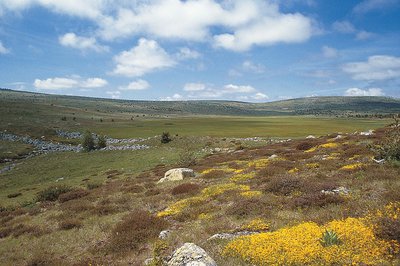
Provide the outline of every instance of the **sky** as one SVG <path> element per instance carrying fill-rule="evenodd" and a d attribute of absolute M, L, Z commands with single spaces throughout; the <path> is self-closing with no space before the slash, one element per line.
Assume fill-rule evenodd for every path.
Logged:
<path fill-rule="evenodd" d="M 317 0 L 87 0 L 0 0 L 0 87 L 10 89 L 45 93 L 136 100 L 230 100 L 252 102 L 262 102 L 313 96 L 379 96 L 400 97 L 400 0 L 341 0 L 337 1 Z"/>

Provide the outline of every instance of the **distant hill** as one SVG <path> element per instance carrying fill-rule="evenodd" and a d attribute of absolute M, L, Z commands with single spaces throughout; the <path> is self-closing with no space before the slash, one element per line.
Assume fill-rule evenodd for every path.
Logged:
<path fill-rule="evenodd" d="M 27 106 L 26 104 L 47 105 L 55 106 L 62 108 L 84 109 L 104 113 L 112 113 L 117 112 L 156 115 L 226 115 L 249 116 L 288 115 L 345 115 L 349 116 L 370 115 L 386 115 L 396 113 L 400 113 L 400 99 L 384 97 L 310 97 L 263 103 L 252 103 L 232 101 L 218 101 L 214 100 L 194 101 L 151 101 L 119 100 L 73 96 L 55 95 L 17 91 L 2 89 L 0 91 L 0 102 L 3 106 L 13 105 L 13 107 L 20 105 Z"/>

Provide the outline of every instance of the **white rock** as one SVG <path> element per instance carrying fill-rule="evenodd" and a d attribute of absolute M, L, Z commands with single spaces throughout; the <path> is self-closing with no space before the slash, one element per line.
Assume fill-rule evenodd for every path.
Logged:
<path fill-rule="evenodd" d="M 374 131 L 370 129 L 369 131 L 364 132 L 360 132 L 360 135 L 367 136 L 373 135 L 374 133 Z"/>
<path fill-rule="evenodd" d="M 278 158 L 278 155 L 274 154 L 270 156 L 269 155 L 268 160 L 272 160 Z"/>
<path fill-rule="evenodd" d="M 164 177 L 160 179 L 157 183 L 160 183 L 168 181 L 177 181 L 182 180 L 188 177 L 195 177 L 195 174 L 193 170 L 188 168 L 176 168 L 168 170 L 165 174 Z"/>
<path fill-rule="evenodd" d="M 315 139 L 316 137 L 312 135 L 310 135 L 305 138 L 307 139 Z"/>
<path fill-rule="evenodd" d="M 167 266 L 217 266 L 216 262 L 205 252 L 205 250 L 198 246 L 193 243 L 186 243 L 176 250 L 174 252 L 171 258 L 167 263 Z"/>

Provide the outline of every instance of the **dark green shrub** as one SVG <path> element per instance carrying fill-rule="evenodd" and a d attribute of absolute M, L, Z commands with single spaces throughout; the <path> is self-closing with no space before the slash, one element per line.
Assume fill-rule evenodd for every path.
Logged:
<path fill-rule="evenodd" d="M 163 132 L 161 136 L 161 143 L 169 143 L 172 139 L 171 140 L 169 132 Z"/>
<path fill-rule="evenodd" d="M 12 193 L 7 195 L 8 198 L 14 198 L 18 197 L 22 195 L 22 193 L 18 192 L 16 193 Z"/>
<path fill-rule="evenodd" d="M 99 183 L 88 183 L 87 185 L 87 189 L 91 190 L 97 188 L 101 186 L 101 184 Z"/>
<path fill-rule="evenodd" d="M 106 139 L 104 135 L 100 135 L 98 138 L 97 147 L 99 149 L 105 148 L 107 146 L 106 141 Z"/>
<path fill-rule="evenodd" d="M 81 142 L 84 151 L 88 152 L 95 149 L 95 146 L 94 139 L 90 131 L 86 131 L 83 136 L 82 139 L 82 144 Z"/>
<path fill-rule="evenodd" d="M 42 201 L 40 202 L 47 201 L 57 201 L 60 195 L 68 192 L 71 191 L 71 188 L 67 186 L 63 185 L 60 186 L 52 186 L 45 189 L 39 192 L 37 196 L 37 201 Z"/>

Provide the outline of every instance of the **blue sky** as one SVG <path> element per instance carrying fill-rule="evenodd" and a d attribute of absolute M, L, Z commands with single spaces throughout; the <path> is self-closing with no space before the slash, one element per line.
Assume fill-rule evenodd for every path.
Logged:
<path fill-rule="evenodd" d="M 0 0 L 0 87 L 29 91 L 59 94 L 142 100 L 182 100 L 215 99 L 261 102 L 300 97 L 336 95 L 355 96 L 384 96 L 400 97 L 400 0 L 329 1 L 305 0 L 188 0 L 184 1 L 176 0 L 85 0 Z"/>

